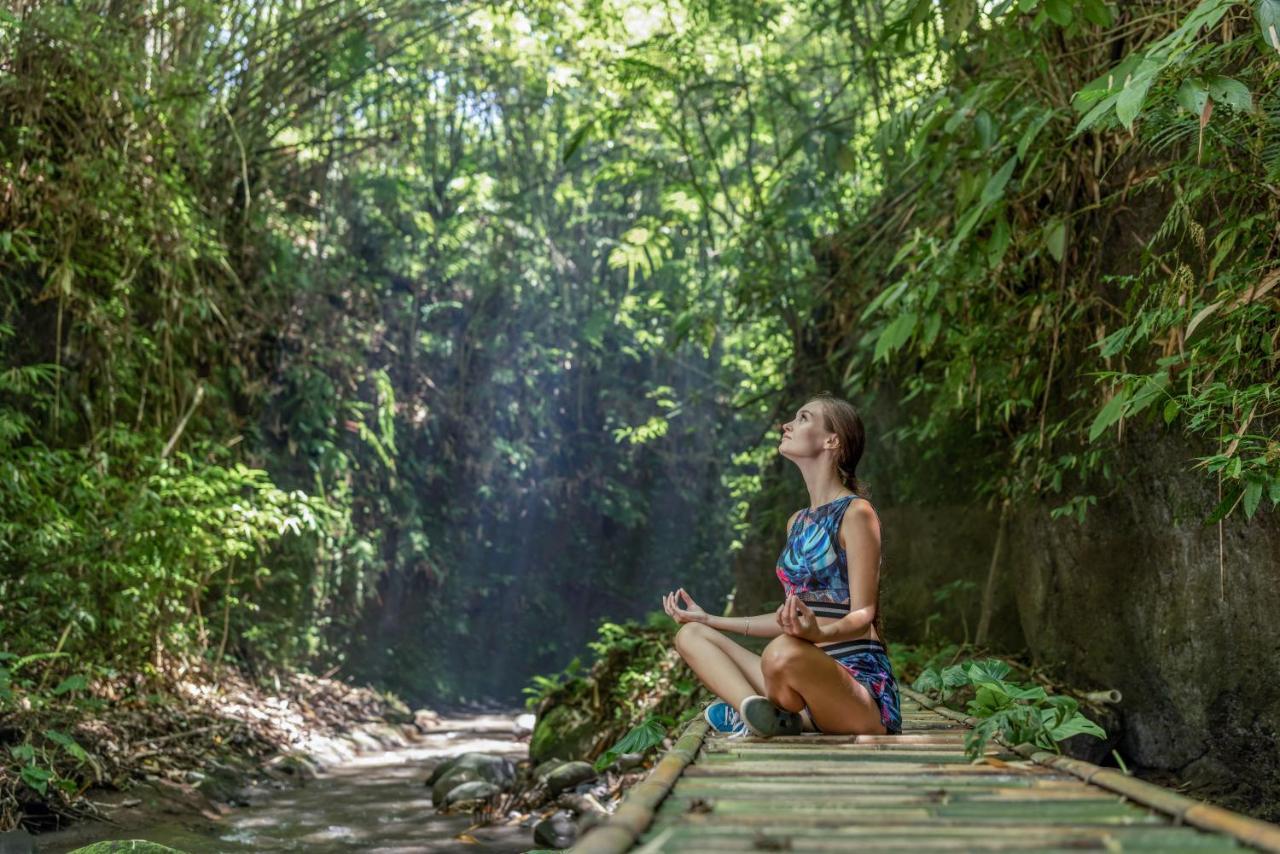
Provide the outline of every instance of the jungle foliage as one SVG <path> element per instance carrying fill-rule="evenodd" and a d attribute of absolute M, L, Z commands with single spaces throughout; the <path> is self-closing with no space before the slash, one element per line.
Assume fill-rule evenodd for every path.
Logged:
<path fill-rule="evenodd" d="M 882 64 L 906 50 L 937 51 L 939 76 L 896 101 L 878 101 L 886 116 L 870 148 L 885 185 L 880 195 L 849 213 L 850 225 L 830 242 L 827 270 L 836 283 L 827 337 L 851 390 L 886 386 L 915 406 L 896 436 L 937 461 L 953 436 L 978 437 L 990 456 L 971 468 L 976 492 L 1007 501 L 1038 495 L 1058 496 L 1056 514 L 1081 518 L 1100 492 L 1118 487 L 1113 452 L 1130 426 L 1153 422 L 1207 449 L 1194 463 L 1218 483 L 1222 502 L 1206 521 L 1280 502 L 1280 445 L 1277 441 L 1276 258 L 1280 226 L 1279 6 L 1275 2 L 1109 3 L 1018 2 L 945 4 L 941 16 L 928 0 L 911 0 L 866 49 L 867 62 Z"/>
<path fill-rule="evenodd" d="M 26 663 L 0 701 L 27 705 L 68 677 L 173 676 L 190 656 L 260 671 L 281 663 L 336 667 L 428 700 L 511 693 L 533 672 L 558 668 L 601 621 L 643 615 L 661 590 L 692 582 L 725 594 L 732 552 L 752 533 L 745 513 L 776 453 L 772 423 L 820 375 L 856 401 L 901 400 L 907 415 L 893 436 L 928 466 L 962 438 L 980 452 L 964 463 L 975 491 L 998 501 L 1053 495 L 1060 515 L 1079 517 L 1116 481 L 1115 450 L 1137 424 L 1208 447 L 1197 463 L 1222 487 L 1216 518 L 1280 502 L 1276 383 L 1280 159 L 1277 0 L 1124 3 L 1011 0 L 463 4 L 342 0 L 333 3 L 13 4 L 0 12 L 0 645 Z"/>

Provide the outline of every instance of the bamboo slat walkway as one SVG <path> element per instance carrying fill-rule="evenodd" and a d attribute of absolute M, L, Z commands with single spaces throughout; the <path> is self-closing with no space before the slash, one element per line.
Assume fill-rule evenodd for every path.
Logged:
<path fill-rule="evenodd" d="M 990 744 L 979 765 L 964 757 L 963 742 L 971 720 L 950 709 L 936 707 L 920 694 L 902 690 L 903 734 L 895 736 L 803 736 L 768 739 L 708 737 L 706 723 L 697 718 L 644 782 L 632 789 L 612 817 L 586 834 L 573 851 L 589 854 L 737 851 L 1075 851 L 1079 850 L 1185 852 L 1263 850 L 1280 852 L 1280 827 L 1199 802 L 1109 769 L 1043 751 Z"/>

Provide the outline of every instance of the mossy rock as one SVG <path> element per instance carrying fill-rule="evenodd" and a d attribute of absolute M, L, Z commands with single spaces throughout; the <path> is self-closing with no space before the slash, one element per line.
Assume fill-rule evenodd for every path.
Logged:
<path fill-rule="evenodd" d="M 529 747 L 529 757 L 536 765 L 552 758 L 571 760 L 587 756 L 598 733 L 598 725 L 589 719 L 584 719 L 568 706 L 555 706 L 539 718 L 532 734 Z"/>
<path fill-rule="evenodd" d="M 123 854 L 123 852 L 132 852 L 132 854 L 187 854 L 181 850 L 143 840 L 125 840 L 123 841 L 107 841 L 94 843 L 90 845 L 76 849 L 68 854 Z"/>

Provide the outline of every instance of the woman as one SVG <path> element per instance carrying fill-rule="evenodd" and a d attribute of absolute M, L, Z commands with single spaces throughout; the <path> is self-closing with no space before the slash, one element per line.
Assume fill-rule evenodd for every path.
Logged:
<path fill-rule="evenodd" d="M 704 684 L 721 699 L 704 712 L 714 729 L 738 735 L 793 735 L 809 729 L 827 733 L 894 734 L 902 731 L 898 690 L 882 639 L 879 609 L 880 525 L 854 473 L 865 446 L 865 427 L 853 406 L 825 392 L 810 399 L 782 429 L 779 451 L 801 470 L 811 501 L 789 519 L 787 540 L 776 568 L 786 599 L 773 614 L 730 618 L 708 615 L 682 588 L 663 597 L 664 610 L 681 625 L 674 640 L 678 651 Z M 724 632 L 773 638 L 759 657 L 726 636 Z"/>

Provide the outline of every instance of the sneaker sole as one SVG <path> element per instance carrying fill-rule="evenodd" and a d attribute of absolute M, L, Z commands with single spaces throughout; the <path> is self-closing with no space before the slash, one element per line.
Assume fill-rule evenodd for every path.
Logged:
<path fill-rule="evenodd" d="M 743 703 L 741 713 L 748 729 L 755 735 L 761 737 L 770 737 L 780 735 L 799 735 L 802 731 L 802 722 L 799 715 L 780 708 L 766 698 L 759 695 L 746 698 Z"/>

